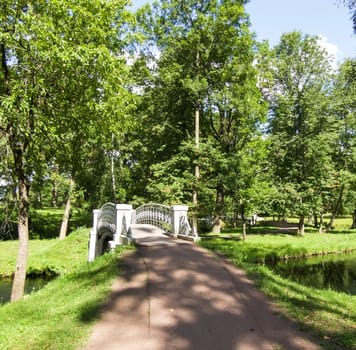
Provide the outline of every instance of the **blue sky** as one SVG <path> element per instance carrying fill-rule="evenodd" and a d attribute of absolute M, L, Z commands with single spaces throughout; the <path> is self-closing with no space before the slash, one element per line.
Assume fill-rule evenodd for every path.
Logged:
<path fill-rule="evenodd" d="M 348 57 L 356 57 L 356 35 L 352 33 L 352 25 L 348 11 L 345 7 L 336 4 L 338 0 L 250 0 L 250 2 L 246 7 L 247 14 L 249 13 L 253 31 L 257 34 L 257 39 L 261 41 L 267 38 L 272 46 L 278 43 L 280 37 L 283 33 L 295 30 L 299 30 L 304 33 L 314 35 L 319 35 L 323 38 L 322 42 L 329 52 L 335 56 L 337 61 L 341 61 Z M 149 1 L 145 0 L 131 0 L 135 8 L 136 8 Z"/>
<path fill-rule="evenodd" d="M 322 36 L 324 44 L 328 50 L 335 54 L 338 60 L 342 60 L 347 57 L 356 57 L 356 36 L 352 32 L 352 24 L 348 10 L 344 6 L 336 6 L 337 0 L 251 0 L 246 7 L 246 11 L 250 14 L 250 19 L 252 26 L 252 30 L 256 32 L 258 40 L 268 39 L 271 45 L 277 44 L 281 35 L 286 32 L 297 30 L 307 34 Z"/>

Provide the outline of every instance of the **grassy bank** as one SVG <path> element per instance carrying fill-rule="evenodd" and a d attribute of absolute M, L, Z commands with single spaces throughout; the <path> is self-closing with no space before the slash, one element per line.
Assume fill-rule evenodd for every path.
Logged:
<path fill-rule="evenodd" d="M 28 271 L 49 268 L 61 274 L 61 276 L 47 284 L 44 288 L 37 292 L 27 296 L 19 302 L 0 306 L 0 349 L 8 350 L 35 349 L 77 349 L 87 338 L 92 326 L 98 315 L 99 307 L 107 295 L 114 279 L 119 273 L 121 258 L 126 249 L 133 249 L 127 246 L 114 254 L 107 254 L 97 259 L 91 264 L 86 262 L 87 255 L 88 229 L 80 229 L 74 232 L 63 241 L 53 240 L 31 241 L 30 246 L 31 251 Z M 13 258 L 13 250 L 17 251 L 17 242 L 0 242 L 0 254 L 1 258 L 0 271 L 7 271 L 6 274 L 11 273 Z"/>
<path fill-rule="evenodd" d="M 271 297 L 281 308 L 284 313 L 298 322 L 301 328 L 311 332 L 323 345 L 325 349 L 356 349 L 356 296 L 340 293 L 330 290 L 317 289 L 304 286 L 281 277 L 275 274 L 263 264 L 257 264 L 253 262 L 262 262 L 266 260 L 271 260 L 293 258 L 319 254 L 338 253 L 351 250 L 356 250 L 356 233 L 316 234 L 308 234 L 304 237 L 298 237 L 291 235 L 279 234 L 249 235 L 245 242 L 236 238 L 222 239 L 217 238 L 202 240 L 201 245 L 223 255 L 235 264 L 244 268 L 255 281 L 258 287 Z"/>
<path fill-rule="evenodd" d="M 302 258 L 313 255 L 320 255 L 334 253 L 341 253 L 356 250 L 356 234 L 338 233 L 340 234 L 308 234 L 303 237 L 285 234 L 277 234 L 269 235 L 259 234 L 248 235 L 246 241 L 242 241 L 239 236 L 236 237 L 228 236 L 224 239 L 204 239 L 204 245 L 210 249 L 216 249 L 220 252 L 227 255 L 233 254 L 234 261 L 238 263 L 247 262 L 263 262 L 267 260 L 278 260 L 294 258 Z"/>
<path fill-rule="evenodd" d="M 87 243 L 88 243 L 89 231 L 87 228 L 81 228 L 68 236 L 65 240 L 61 241 L 57 239 L 37 240 L 30 240 L 29 245 L 29 258 L 27 272 L 29 274 L 33 274 L 45 272 L 49 274 L 62 274 L 71 272 L 81 264 L 86 261 L 88 252 Z M 0 241 L 0 277 L 4 277 L 11 276 L 14 271 L 18 250 L 18 241 Z"/>

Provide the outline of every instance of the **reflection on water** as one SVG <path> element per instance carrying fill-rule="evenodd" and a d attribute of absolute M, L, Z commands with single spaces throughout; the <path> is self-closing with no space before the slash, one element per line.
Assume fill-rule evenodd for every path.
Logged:
<path fill-rule="evenodd" d="M 305 285 L 321 289 L 325 288 L 356 295 L 356 253 L 351 253 L 353 254 L 332 255 L 314 258 L 310 258 L 301 260 L 296 260 L 285 262 L 279 262 L 270 266 L 273 271 L 281 276 Z"/>
<path fill-rule="evenodd" d="M 50 280 L 51 279 L 40 277 L 36 278 L 28 278 L 26 279 L 25 290 L 25 294 L 29 294 L 33 292 L 37 291 L 45 286 Z M 10 301 L 12 284 L 12 279 L 8 278 L 4 279 L 0 279 L 0 304 L 3 304 Z"/>

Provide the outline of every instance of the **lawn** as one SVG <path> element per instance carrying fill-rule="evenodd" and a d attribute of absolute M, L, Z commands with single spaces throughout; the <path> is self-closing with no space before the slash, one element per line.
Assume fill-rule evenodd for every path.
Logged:
<path fill-rule="evenodd" d="M 63 274 L 72 271 L 85 261 L 86 261 L 88 252 L 87 244 L 89 235 L 89 229 L 82 228 L 75 231 L 75 234 L 70 234 L 65 240 L 61 241 L 57 239 L 30 240 L 29 245 L 29 257 L 27 273 L 42 275 L 42 273 L 53 274 Z M 0 277 L 12 276 L 14 270 L 17 256 L 18 246 L 18 241 L 0 241 Z"/>
<path fill-rule="evenodd" d="M 43 289 L 26 297 L 21 301 L 0 306 L 0 317 L 2 324 L 0 331 L 0 349 L 9 350 L 16 349 L 77 349 L 86 342 L 98 314 L 99 308 L 109 291 L 112 282 L 120 272 L 120 265 L 124 254 L 129 254 L 133 247 L 124 247 L 114 253 L 107 254 L 97 259 L 92 263 L 86 263 L 89 228 L 81 228 L 71 233 L 65 240 L 51 239 L 31 240 L 28 272 L 40 273 L 44 271 L 56 273 L 60 276 L 46 285 Z M 351 250 L 356 250 L 356 230 L 347 230 L 348 223 L 337 222 L 333 233 L 323 234 L 308 231 L 304 237 L 279 232 L 269 233 L 275 228 L 261 224 L 254 228 L 259 234 L 249 232 L 246 241 L 241 240 L 241 233 L 232 231 L 222 234 L 227 238 L 202 238 L 201 245 L 220 254 L 246 270 L 255 281 L 257 286 L 272 298 L 286 315 L 296 320 L 302 328 L 312 333 L 323 345 L 325 349 L 349 349 L 356 350 L 356 297 L 343 293 L 306 287 L 278 276 L 262 263 L 268 260 L 287 259 L 319 254 L 341 253 Z M 18 243 L 14 241 L 0 241 L 0 275 L 11 275 L 14 267 Z"/>
<path fill-rule="evenodd" d="M 281 308 L 282 312 L 297 321 L 301 328 L 311 332 L 323 345 L 324 349 L 356 349 L 356 296 L 330 290 L 307 287 L 274 274 L 264 263 L 268 260 L 299 258 L 322 254 L 342 254 L 343 252 L 356 250 L 356 230 L 346 230 L 348 224 L 337 222 L 338 228 L 327 234 L 308 233 L 303 237 L 281 233 L 265 234 L 261 224 L 258 228 L 262 234 L 248 234 L 246 241 L 242 241 L 240 232 L 231 232 L 224 238 L 203 238 L 200 243 L 204 247 L 214 251 L 246 270 L 259 288 L 272 298 Z M 267 233 L 272 227 L 267 227 Z"/>
<path fill-rule="evenodd" d="M 50 282 L 42 289 L 35 293 L 25 296 L 23 300 L 10 304 L 10 303 L 0 306 L 0 317 L 1 321 L 0 334 L 0 349 L 8 350 L 37 349 L 76 349 L 85 343 L 94 323 L 97 319 L 99 308 L 109 291 L 113 281 L 120 272 L 120 265 L 123 254 L 134 248 L 127 246 L 122 248 L 114 253 L 105 254 L 91 263 L 87 263 L 87 246 L 89 229 L 82 228 L 72 233 L 62 242 L 56 239 L 48 240 L 38 240 L 30 242 L 30 252 L 29 270 L 48 268 L 60 274 L 56 279 Z M 10 273 L 13 260 L 12 255 L 17 248 L 16 242 L 0 242 L 0 271 Z"/>

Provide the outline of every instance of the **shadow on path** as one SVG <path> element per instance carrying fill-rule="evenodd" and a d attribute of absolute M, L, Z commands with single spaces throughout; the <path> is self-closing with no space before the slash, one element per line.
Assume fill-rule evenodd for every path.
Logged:
<path fill-rule="evenodd" d="M 215 350 L 302 349 L 321 349 L 298 330 L 294 323 L 282 317 L 264 295 L 258 291 L 242 270 L 238 269 L 199 247 L 194 245 L 175 241 L 174 245 L 157 245 L 139 246 L 137 252 L 125 258 L 124 272 L 113 286 L 112 294 L 102 310 L 101 318 L 94 329 L 86 349 L 155 350 L 182 349 Z"/>

